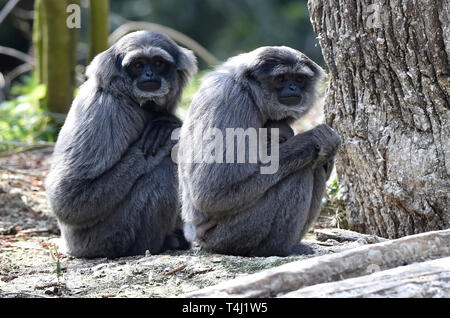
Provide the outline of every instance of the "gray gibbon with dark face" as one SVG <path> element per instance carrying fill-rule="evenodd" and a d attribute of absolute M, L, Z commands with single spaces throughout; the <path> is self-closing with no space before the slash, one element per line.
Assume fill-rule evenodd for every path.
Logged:
<path fill-rule="evenodd" d="M 46 181 L 47 195 L 52 209 L 58 220 L 66 252 L 79 257 L 116 257 L 141 254 L 148 250 L 152 253 L 158 253 L 168 249 L 184 249 L 190 247 L 183 235 L 178 194 L 177 168 L 170 155 L 174 143 L 169 137 L 174 129 L 181 126 L 181 121 L 173 114 L 181 97 L 182 91 L 189 79 L 197 70 L 196 58 L 192 52 L 177 45 L 165 35 L 149 31 L 140 31 L 126 35 L 110 48 L 95 57 L 87 69 L 88 80 L 83 84 L 78 95 L 74 101 L 56 143 L 51 168 Z"/>
<path fill-rule="evenodd" d="M 313 252 L 311 248 L 299 242 L 318 216 L 325 185 L 333 167 L 334 157 L 341 141 L 339 136 L 326 125 L 320 125 L 309 131 L 295 135 L 289 125 L 308 111 L 316 100 L 316 86 L 324 74 L 320 67 L 299 51 L 286 47 L 263 47 L 231 58 L 214 72 L 204 77 L 201 87 L 194 97 L 180 133 L 178 160 L 179 178 L 182 201 L 182 216 L 185 223 L 185 236 L 191 241 L 195 240 L 206 250 L 217 253 L 250 256 L 286 255 Z M 194 131 L 205 131 L 212 128 L 225 132 L 228 128 L 255 129 L 259 132 L 259 128 L 279 128 L 281 138 L 279 146 L 279 166 L 275 173 L 261 174 L 262 161 L 240 163 L 195 161 L 183 158 L 191 147 L 195 153 L 202 151 L 198 145 L 204 145 L 206 139 Z"/>

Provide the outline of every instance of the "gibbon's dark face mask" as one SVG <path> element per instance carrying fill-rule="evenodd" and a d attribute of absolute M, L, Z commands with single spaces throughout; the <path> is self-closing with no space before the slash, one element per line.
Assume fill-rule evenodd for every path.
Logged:
<path fill-rule="evenodd" d="M 276 90 L 278 101 L 282 104 L 288 106 L 292 106 L 299 105 L 302 101 L 303 88 L 304 88 L 306 81 L 304 74 L 282 74 L 276 76 L 272 78 L 272 87 Z"/>
<path fill-rule="evenodd" d="M 147 92 L 154 92 L 161 88 L 161 81 L 163 77 L 167 75 L 172 67 L 172 64 L 160 57 L 147 58 L 145 57 L 139 57 L 132 61 L 132 63 L 128 66 L 126 70 L 130 77 L 137 80 L 137 87 L 141 90 Z"/>

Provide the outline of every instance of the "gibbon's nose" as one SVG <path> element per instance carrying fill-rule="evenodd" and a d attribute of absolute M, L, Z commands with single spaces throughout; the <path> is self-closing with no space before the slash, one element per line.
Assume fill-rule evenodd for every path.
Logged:
<path fill-rule="evenodd" d="M 302 100 L 301 91 L 298 86 L 294 83 L 290 82 L 291 83 L 287 82 L 282 91 L 279 93 L 278 98 L 279 102 L 287 106 L 292 106 L 300 104 L 301 100 Z"/>
<path fill-rule="evenodd" d="M 148 70 L 145 74 L 146 77 L 149 81 L 153 76 L 153 72 L 149 71 Z"/>

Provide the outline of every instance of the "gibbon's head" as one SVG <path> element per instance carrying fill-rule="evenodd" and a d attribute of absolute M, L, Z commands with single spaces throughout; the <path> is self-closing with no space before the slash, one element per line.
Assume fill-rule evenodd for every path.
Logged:
<path fill-rule="evenodd" d="M 299 118 L 307 112 L 314 104 L 316 100 L 316 86 L 325 75 L 323 69 L 301 52 L 285 46 L 277 46 L 273 47 L 262 47 L 250 52 L 239 55 L 229 59 L 218 71 L 229 73 L 236 82 L 241 84 L 251 95 L 263 114 L 270 120 L 279 120 L 288 118 L 294 120 Z"/>
<path fill-rule="evenodd" d="M 167 36 L 155 31 L 137 31 L 124 36 L 107 50 L 97 55 L 87 69 L 87 76 L 96 80 L 99 87 L 113 94 L 124 94 L 141 106 L 152 110 L 173 112 L 181 97 L 182 91 L 191 76 L 197 72 L 197 61 L 192 51 L 179 46 Z"/>

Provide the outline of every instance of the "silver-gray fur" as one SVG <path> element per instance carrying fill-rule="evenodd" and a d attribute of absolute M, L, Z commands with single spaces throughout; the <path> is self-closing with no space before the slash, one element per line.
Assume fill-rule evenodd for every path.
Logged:
<path fill-rule="evenodd" d="M 200 88 L 194 97 L 180 133 L 179 152 L 179 175 L 182 200 L 182 216 L 185 223 L 185 234 L 188 240 L 197 241 L 206 250 L 224 254 L 264 256 L 273 255 L 288 255 L 294 253 L 308 253 L 312 250 L 299 242 L 318 216 L 326 181 L 330 175 L 335 154 L 340 144 L 340 137 L 327 125 L 320 125 L 309 131 L 294 136 L 285 126 L 306 113 L 316 101 L 316 85 L 323 76 L 323 70 L 301 52 L 287 47 L 263 47 L 253 51 L 233 57 L 204 79 Z M 194 132 L 217 128 L 224 132 L 226 128 L 273 128 L 279 126 L 288 138 L 279 145 L 279 170 L 273 174 L 260 174 L 260 163 L 218 163 L 188 162 L 182 158 L 194 146 L 194 153 L 201 150 L 196 148 L 202 143 Z"/>
<path fill-rule="evenodd" d="M 197 71 L 196 59 L 192 52 L 177 45 L 166 36 L 156 32 L 140 31 L 125 36 L 107 50 L 96 56 L 87 69 L 88 80 L 83 84 L 69 112 L 56 144 L 50 171 L 46 181 L 47 195 L 52 209 L 58 220 L 67 253 L 80 257 L 116 257 L 141 254 L 148 250 L 152 253 L 158 253 L 167 248 L 186 248 L 184 237 L 177 228 L 180 218 L 180 204 L 178 198 L 177 168 L 169 156 L 173 143 L 168 137 L 173 129 L 181 125 L 180 120 L 174 116 L 174 112 L 188 79 Z M 140 72 L 136 77 L 131 76 L 130 65 Z M 138 76 L 149 78 L 141 80 Z"/>

